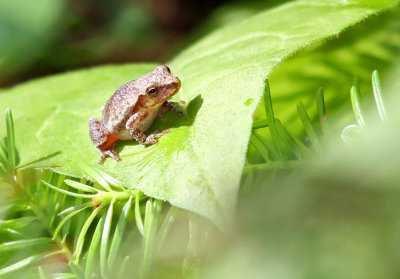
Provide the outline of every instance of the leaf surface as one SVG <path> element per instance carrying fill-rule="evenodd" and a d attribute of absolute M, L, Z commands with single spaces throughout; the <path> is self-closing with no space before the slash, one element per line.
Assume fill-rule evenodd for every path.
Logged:
<path fill-rule="evenodd" d="M 120 163 L 107 159 L 102 169 L 116 178 L 128 187 L 139 188 L 148 196 L 169 201 L 173 205 L 193 211 L 214 221 L 219 227 L 223 227 L 234 208 L 252 123 L 252 116 L 263 92 L 264 80 L 282 60 L 314 42 L 337 34 L 347 27 L 399 1 L 309 1 L 303 0 L 281 5 L 215 31 L 183 52 L 169 63 L 173 72 L 182 80 L 182 88 L 173 100 L 184 100 L 188 104 L 182 117 L 169 113 L 164 121 L 157 120 L 152 126 L 152 130 L 172 129 L 170 133 L 162 137 L 159 144 L 145 147 L 134 142 L 124 142 L 116 149 L 124 160 Z M 121 85 L 154 69 L 155 64 L 136 64 L 134 65 L 106 66 L 72 72 L 29 82 L 0 93 L 0 109 L 11 108 L 14 115 L 17 145 L 21 159 L 20 165 L 27 167 L 54 167 L 59 172 L 74 176 L 83 175 L 76 162 L 80 160 L 96 166 L 99 155 L 89 138 L 87 124 L 91 116 L 100 117 L 102 107 L 113 92 Z"/>

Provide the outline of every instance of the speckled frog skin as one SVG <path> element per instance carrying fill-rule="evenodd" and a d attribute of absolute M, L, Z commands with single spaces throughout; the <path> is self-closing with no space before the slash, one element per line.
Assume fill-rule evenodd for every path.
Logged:
<path fill-rule="evenodd" d="M 167 110 L 172 110 L 181 115 L 181 112 L 176 109 L 176 105 L 185 103 L 183 101 L 175 102 L 168 102 L 167 100 L 177 93 L 181 84 L 179 79 L 171 74 L 170 69 L 166 66 L 159 66 L 153 71 L 120 87 L 111 97 L 107 102 L 103 109 L 102 120 L 93 117 L 89 121 L 89 134 L 93 143 L 101 153 L 99 164 L 103 163 L 106 156 L 109 156 L 118 161 L 122 160 L 112 148 L 116 145 L 116 140 L 130 140 L 135 139 L 140 143 L 146 145 L 158 143 L 158 138 L 170 131 L 168 130 L 152 134 L 147 137 L 144 133 L 152 124 L 156 116 L 162 117 Z"/>

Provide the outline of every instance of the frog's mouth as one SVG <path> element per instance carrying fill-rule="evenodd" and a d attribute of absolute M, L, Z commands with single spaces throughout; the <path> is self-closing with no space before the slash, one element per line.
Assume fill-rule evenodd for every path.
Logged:
<path fill-rule="evenodd" d="M 167 85 L 162 88 L 159 97 L 159 99 L 163 99 L 165 101 L 170 98 L 178 92 L 181 86 L 181 83 L 179 79 L 177 77 L 176 80 L 173 82 Z"/>
<path fill-rule="evenodd" d="M 175 86 L 175 90 L 174 94 L 175 94 L 180 90 L 181 86 L 181 82 L 176 76 L 176 82 L 173 83 L 174 88 Z"/>

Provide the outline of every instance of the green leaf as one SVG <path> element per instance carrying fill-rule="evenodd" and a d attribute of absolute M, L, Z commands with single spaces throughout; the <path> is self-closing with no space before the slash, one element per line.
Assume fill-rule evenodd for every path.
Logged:
<path fill-rule="evenodd" d="M 96 167 L 92 167 L 86 164 L 79 160 L 78 165 L 82 171 L 86 174 L 93 180 L 97 182 L 104 190 L 108 191 L 112 191 L 112 190 L 108 184 L 108 183 L 105 177 L 98 171 L 97 171 Z"/>
<path fill-rule="evenodd" d="M 8 252 L 12 251 L 26 248 L 31 246 L 42 245 L 42 246 L 50 243 L 52 239 L 46 238 L 37 238 L 35 239 L 19 240 L 0 244 L 0 253 Z"/>
<path fill-rule="evenodd" d="M 162 206 L 162 201 L 149 199 L 146 203 L 146 207 L 144 225 L 144 233 L 142 245 L 142 254 L 140 266 L 140 278 L 146 278 L 149 271 L 153 253 L 153 250 L 156 243 L 156 239 L 155 238 L 157 230 L 159 218 L 161 212 Z"/>
<path fill-rule="evenodd" d="M 117 180 L 111 176 L 104 172 L 99 169 L 94 169 L 94 170 L 100 179 L 101 178 L 102 183 L 105 183 L 103 182 L 104 180 L 106 185 L 110 184 L 115 187 L 119 189 L 120 190 L 125 190 L 122 184 Z"/>
<path fill-rule="evenodd" d="M 111 271 L 114 266 L 122 240 L 126 225 L 128 219 L 131 206 L 132 199 L 132 195 L 127 203 L 124 206 L 114 233 L 113 239 L 111 244 L 107 263 L 108 266 L 110 271 Z"/>
<path fill-rule="evenodd" d="M 66 222 L 74 216 L 80 212 L 91 206 L 91 204 L 87 204 L 87 205 L 78 209 L 76 209 L 68 214 L 68 215 L 64 217 L 57 227 L 55 231 L 54 230 L 53 240 L 56 239 L 57 236 L 59 231 Z"/>
<path fill-rule="evenodd" d="M 269 122 L 269 126 L 270 134 L 272 138 L 274 144 L 280 158 L 282 157 L 281 148 L 280 149 L 278 134 L 276 126 L 275 120 L 272 103 L 270 90 L 270 86 L 267 78 L 265 81 L 264 96 L 263 94 L 264 100 L 264 104 L 268 122 Z"/>
<path fill-rule="evenodd" d="M 297 158 L 301 159 L 303 156 L 302 152 L 306 150 L 306 148 L 298 139 L 293 137 L 286 129 L 278 119 L 276 119 L 276 124 L 278 132 L 278 133 L 281 138 L 290 148 Z"/>
<path fill-rule="evenodd" d="M 328 123 L 327 124 L 326 112 L 325 101 L 324 90 L 321 86 L 321 88 L 319 88 L 316 95 L 317 103 L 317 113 L 319 121 L 320 126 L 323 133 L 326 138 L 330 138 L 331 134 L 331 132 Z"/>
<path fill-rule="evenodd" d="M 126 275 L 125 275 L 129 269 L 128 266 L 129 268 L 128 264 L 129 266 L 130 257 L 128 256 L 126 256 L 122 262 L 119 270 L 117 278 L 120 279 L 126 278 Z"/>
<path fill-rule="evenodd" d="M 86 208 L 90 206 L 93 206 L 93 203 L 92 202 L 89 202 L 85 203 L 72 206 L 68 208 L 67 208 L 59 213 L 57 214 L 61 216 L 62 215 L 69 214 L 69 213 L 74 211 L 77 210 L 84 208 Z"/>
<path fill-rule="evenodd" d="M 378 71 L 375 70 L 372 75 L 372 80 L 373 90 L 375 101 L 377 105 L 378 110 L 381 120 L 383 121 L 387 119 L 387 115 L 384 104 L 383 100 L 381 84 L 379 75 Z"/>
<path fill-rule="evenodd" d="M 74 272 L 75 276 L 79 279 L 84 279 L 84 275 L 80 267 L 81 266 L 79 266 L 72 262 L 69 262 L 69 266 L 72 271 Z"/>
<path fill-rule="evenodd" d="M 71 273 L 54 273 L 53 276 L 54 274 L 54 278 L 59 279 L 74 279 L 78 277 L 75 274 Z"/>
<path fill-rule="evenodd" d="M 334 131 L 341 129 L 355 120 L 350 109 L 348 93 L 353 81 L 354 75 L 358 76 L 363 93 L 369 94 L 370 89 L 371 73 L 373 69 L 378 69 L 382 75 L 386 73 L 385 69 L 390 69 L 396 60 L 396 56 L 400 51 L 400 39 L 397 35 L 400 31 L 400 5 L 397 8 L 373 17 L 342 32 L 336 40 L 329 40 L 323 44 L 312 45 L 280 65 L 269 77 L 272 89 L 272 99 L 275 113 L 275 117 L 279 118 L 288 130 L 295 136 L 303 135 L 304 131 L 296 113 L 297 102 L 301 100 L 306 106 L 312 120 L 316 124 L 318 116 L 315 104 L 315 93 L 318 87 L 323 87 L 329 126 Z M 263 106 L 259 106 L 255 115 L 256 120 L 265 118 Z M 324 126 L 322 126 L 325 138 L 330 138 L 325 133 Z M 332 118 L 341 120 L 331 122 Z"/>
<path fill-rule="evenodd" d="M 198 277 L 196 276 L 192 276 L 198 272 L 199 258 L 198 252 L 199 248 L 198 249 L 199 243 L 199 235 L 201 231 L 198 227 L 198 223 L 197 223 L 193 220 L 189 220 L 189 240 L 187 246 L 186 256 L 183 262 L 182 267 L 182 272 L 185 277 Z"/>
<path fill-rule="evenodd" d="M 169 113 L 164 121 L 157 120 L 152 129 L 171 129 L 170 133 L 162 137 L 159 144 L 147 147 L 134 143 L 121 143 L 117 149 L 123 161 L 118 163 L 108 157 L 102 169 L 114 177 L 127 187 L 139 189 L 149 196 L 169 201 L 173 205 L 190 210 L 214 220 L 219 227 L 224 227 L 235 205 L 242 170 L 252 125 L 252 116 L 263 92 L 265 79 L 281 61 L 310 44 L 337 34 L 346 28 L 385 8 L 399 2 L 395 1 L 331 1 L 304 0 L 291 2 L 259 13 L 244 20 L 229 25 L 212 33 L 183 52 L 169 63 L 173 72 L 182 80 L 182 89 L 173 99 L 187 101 L 186 113 L 182 118 Z M 155 64 L 139 64 L 135 65 L 109 66 L 74 72 L 38 80 L 3 91 L 0 95 L 0 110 L 10 106 L 14 114 L 17 144 L 21 158 L 21 166 L 56 167 L 57 172 L 80 177 L 85 173 L 77 166 L 76 161 L 81 160 L 96 167 L 99 155 L 89 138 L 87 124 L 91 116 L 100 116 L 101 108 L 113 92 L 121 85 L 154 69 Z"/>
<path fill-rule="evenodd" d="M 158 249 L 162 249 L 161 248 L 165 241 L 172 225 L 175 221 L 176 216 L 178 209 L 175 207 L 171 207 L 168 211 L 167 215 L 166 215 L 162 224 L 160 227 L 157 237 L 157 241 Z"/>
<path fill-rule="evenodd" d="M 63 181 L 68 185 L 79 191 L 79 190 L 85 192 L 97 193 L 98 191 L 97 189 L 79 182 L 67 179 Z"/>
<path fill-rule="evenodd" d="M 360 91 L 359 86 L 356 81 L 356 84 L 353 86 L 352 87 L 350 91 L 351 101 L 353 109 L 354 115 L 360 128 L 365 128 L 366 126 L 364 118 L 364 115 L 361 103 L 360 96 Z"/>
<path fill-rule="evenodd" d="M 7 228 L 16 229 L 24 227 L 28 225 L 33 222 L 39 220 L 35 217 L 31 216 L 27 216 L 25 217 L 18 218 L 7 220 L 0 220 L 0 228 Z"/>
<path fill-rule="evenodd" d="M 305 108 L 303 103 L 300 101 L 297 106 L 298 115 L 302 122 L 305 130 L 311 143 L 313 147 L 316 152 L 320 152 L 321 150 L 318 137 L 310 119 L 310 118 Z"/>
<path fill-rule="evenodd" d="M 17 162 L 16 156 L 17 157 L 16 153 L 15 140 L 14 123 L 11 111 L 7 107 L 6 112 L 6 117 L 7 137 L 7 141 L 6 139 L 7 145 L 8 161 L 10 170 L 14 170 L 16 166 Z"/>
<path fill-rule="evenodd" d="M 47 279 L 47 277 L 41 266 L 39 266 L 38 269 L 39 279 Z"/>
<path fill-rule="evenodd" d="M 91 279 L 92 277 L 92 272 L 95 264 L 96 264 L 95 260 L 98 255 L 98 252 L 102 233 L 106 214 L 103 214 L 97 225 L 94 233 L 92 239 L 90 247 L 89 245 L 87 260 L 85 270 L 85 278 L 87 279 Z"/>
<path fill-rule="evenodd" d="M 140 191 L 136 191 L 135 204 L 135 219 L 137 227 L 139 231 L 142 236 L 144 235 L 144 231 L 142 218 L 140 208 Z"/>
<path fill-rule="evenodd" d="M 322 122 L 326 117 L 326 112 L 324 96 L 324 92 L 323 88 L 319 88 L 317 92 L 317 111 L 320 122 Z"/>
<path fill-rule="evenodd" d="M 77 264 L 79 263 L 79 259 L 82 252 L 83 246 L 85 239 L 86 234 L 92 222 L 98 213 L 102 208 L 100 207 L 98 207 L 94 210 L 93 210 L 89 217 L 86 220 L 80 232 L 74 252 L 75 264 Z"/>
<path fill-rule="evenodd" d="M 111 202 L 107 211 L 107 213 L 104 226 L 102 233 L 100 251 L 100 265 L 101 275 L 105 277 L 106 269 L 106 265 L 109 239 L 111 226 L 112 225 L 113 207 L 115 202 L 114 198 Z"/>
<path fill-rule="evenodd" d="M 20 232 L 17 231 L 9 228 L 3 229 L 2 227 L 0 230 L 0 234 L 1 234 L 12 239 L 18 239 L 22 237 L 26 237 L 25 235 Z"/>
<path fill-rule="evenodd" d="M 6 150 L 2 143 L 0 141 L 0 164 L 2 164 L 4 168 L 8 168 L 8 158 Z"/>
<path fill-rule="evenodd" d="M 3 275 L 8 274 L 24 268 L 27 266 L 39 261 L 43 260 L 54 255 L 62 253 L 62 251 L 54 251 L 56 252 L 45 253 L 39 254 L 32 256 L 26 258 L 18 262 L 4 268 L 0 270 L 0 276 L 5 276 Z"/>
<path fill-rule="evenodd" d="M 258 120 L 253 122 L 252 129 L 256 129 L 268 127 L 269 125 L 269 121 L 265 119 L 261 120 Z"/>
<path fill-rule="evenodd" d="M 250 140 L 250 143 L 255 146 L 260 153 L 260 154 L 267 163 L 269 160 L 269 151 L 265 145 L 265 140 L 259 136 L 256 132 L 253 131 L 252 134 L 253 135 Z"/>
<path fill-rule="evenodd" d="M 52 185 L 51 184 L 46 182 L 47 181 L 42 180 L 43 183 L 54 190 L 70 196 L 82 198 L 92 199 L 96 197 L 95 195 L 89 194 L 82 194 L 68 191 L 57 187 Z"/>

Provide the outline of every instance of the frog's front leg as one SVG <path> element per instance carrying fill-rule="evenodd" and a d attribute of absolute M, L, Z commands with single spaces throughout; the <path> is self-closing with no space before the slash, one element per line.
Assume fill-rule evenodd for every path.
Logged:
<path fill-rule="evenodd" d="M 158 143 L 158 138 L 165 134 L 169 133 L 169 129 L 158 133 L 154 133 L 148 136 L 147 137 L 139 127 L 140 123 L 144 122 L 148 116 L 148 112 L 138 112 L 134 114 L 128 119 L 128 120 L 126 124 L 126 129 L 130 132 L 134 139 L 141 143 L 145 145 Z"/>
<path fill-rule="evenodd" d="M 121 158 L 117 154 L 112 148 L 115 144 L 117 138 L 111 136 L 106 128 L 102 122 L 96 118 L 92 117 L 89 121 L 89 134 L 91 139 L 93 143 L 101 153 L 101 157 L 98 164 L 103 164 L 105 157 L 109 156 L 113 158 L 117 161 L 121 161 Z"/>
<path fill-rule="evenodd" d="M 164 118 L 165 113 L 169 110 L 174 111 L 178 116 L 182 115 L 182 111 L 181 111 L 178 109 L 176 107 L 181 104 L 185 104 L 185 101 L 171 102 L 165 101 L 162 105 L 159 112 L 159 116 L 161 120 Z"/>

